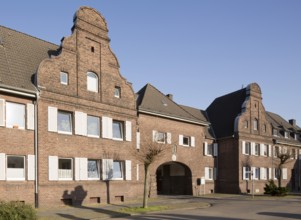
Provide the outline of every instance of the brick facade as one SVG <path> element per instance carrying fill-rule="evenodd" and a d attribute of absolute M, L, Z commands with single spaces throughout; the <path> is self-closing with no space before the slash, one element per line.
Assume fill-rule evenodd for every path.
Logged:
<path fill-rule="evenodd" d="M 74 205 L 116 202 L 142 197 L 144 181 L 144 166 L 133 154 L 138 145 L 143 148 L 150 142 L 156 142 L 153 135 L 159 132 L 165 135 L 164 143 L 165 153 L 150 166 L 150 196 L 154 197 L 160 194 L 187 194 L 196 196 L 215 192 L 236 193 L 246 193 L 251 191 L 251 180 L 245 178 L 245 167 L 265 168 L 267 177 L 261 177 L 254 181 L 254 192 L 263 194 L 263 188 L 269 177 L 274 178 L 269 172 L 277 165 L 274 155 L 275 146 L 288 150 L 295 149 L 296 155 L 284 167 L 286 171 L 282 184 L 296 190 L 300 190 L 300 161 L 296 160 L 300 152 L 300 138 L 283 138 L 273 135 L 274 126 L 264 108 L 260 87 L 256 84 L 251 84 L 240 94 L 244 97 L 239 105 L 239 114 L 233 114 L 236 118 L 225 117 L 221 120 L 210 113 L 210 107 L 206 112 L 188 107 L 181 106 L 174 102 L 171 96 L 167 96 L 170 106 L 160 100 L 166 96 L 153 89 L 160 103 L 164 105 L 163 112 L 143 111 L 136 98 L 141 94 L 135 94 L 131 84 L 120 74 L 118 60 L 110 48 L 107 25 L 105 19 L 94 9 L 82 6 L 76 13 L 71 36 L 63 38 L 60 47 L 55 51 L 48 51 L 51 56 L 39 63 L 35 77 L 31 76 L 36 88 L 28 92 L 21 88 L 0 86 L 0 200 L 18 200 L 41 207 L 56 206 L 66 204 Z M 4 103 L 21 103 L 24 107 L 24 129 L 18 126 L 8 127 L 5 121 L 7 111 Z M 17 156 L 24 163 L 18 171 L 23 172 L 24 180 L 9 180 L 11 174 L 9 169 L 16 165 L 7 163 L 9 156 Z M 259 144 L 259 152 L 246 152 L 245 147 L 246 143 L 250 143 L 252 150 L 254 144 Z M 218 122 L 231 131 L 229 135 L 218 129 Z M 264 144 L 268 152 L 265 154 L 260 151 Z M 147 99 L 152 103 L 154 98 L 151 94 Z M 61 73 L 68 77 L 62 81 Z M 296 134 L 300 135 L 300 130 L 295 130 Z M 224 110 L 225 105 L 218 109 Z"/>

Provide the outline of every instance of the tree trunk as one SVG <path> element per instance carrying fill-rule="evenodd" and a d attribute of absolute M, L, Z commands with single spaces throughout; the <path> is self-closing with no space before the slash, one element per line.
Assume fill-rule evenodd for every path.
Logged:
<path fill-rule="evenodd" d="M 149 184 L 149 164 L 145 164 L 144 167 L 145 174 L 144 183 L 144 189 L 143 204 L 143 208 L 147 208 L 148 206 L 148 200 Z"/>
<path fill-rule="evenodd" d="M 278 187 L 281 187 L 282 171 L 281 167 L 279 167 L 278 170 L 278 179 L 277 177 L 278 181 Z"/>

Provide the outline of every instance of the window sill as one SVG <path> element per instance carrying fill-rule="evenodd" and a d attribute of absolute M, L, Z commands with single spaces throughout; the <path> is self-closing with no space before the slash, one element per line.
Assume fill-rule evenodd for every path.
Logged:
<path fill-rule="evenodd" d="M 96 138 L 100 138 L 100 136 L 94 135 L 89 135 L 88 133 L 87 137 Z"/>
<path fill-rule="evenodd" d="M 73 181 L 73 178 L 59 178 L 58 181 Z"/>
<path fill-rule="evenodd" d="M 58 131 L 59 134 L 72 135 L 72 132 Z"/>
<path fill-rule="evenodd" d="M 124 139 L 116 138 L 111 138 L 115 141 L 124 141 Z"/>
<path fill-rule="evenodd" d="M 25 181 L 25 178 L 16 178 L 12 179 L 8 178 L 7 181 Z"/>

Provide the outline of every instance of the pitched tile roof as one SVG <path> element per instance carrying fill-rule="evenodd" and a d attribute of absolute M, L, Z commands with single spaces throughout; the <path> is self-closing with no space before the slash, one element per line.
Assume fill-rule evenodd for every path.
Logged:
<path fill-rule="evenodd" d="M 33 81 L 36 72 L 41 61 L 46 58 L 55 53 L 59 47 L 59 46 L 11 29 L 1 26 L 0 27 L 0 86 L 6 86 L 22 90 L 36 91 Z"/>
<path fill-rule="evenodd" d="M 266 112 L 266 114 L 267 118 L 273 127 L 278 129 L 293 132 L 301 132 L 301 128 L 299 126 L 295 125 L 295 126 L 291 124 L 287 121 L 277 114 L 270 112 Z"/>
<path fill-rule="evenodd" d="M 212 125 L 215 134 L 217 138 L 228 137 L 234 135 L 234 125 L 235 119 L 241 112 L 242 106 L 246 98 L 246 88 L 239 90 L 229 94 L 216 98 L 210 105 L 206 110 L 208 118 Z"/>
<path fill-rule="evenodd" d="M 150 114 L 155 114 L 161 116 L 195 123 L 207 125 L 209 123 L 205 117 L 201 113 L 197 113 L 196 114 L 197 110 L 189 108 L 189 110 L 179 105 L 162 93 L 160 91 L 150 84 L 146 84 L 137 94 L 137 103 L 138 111 L 142 112 L 146 112 Z"/>

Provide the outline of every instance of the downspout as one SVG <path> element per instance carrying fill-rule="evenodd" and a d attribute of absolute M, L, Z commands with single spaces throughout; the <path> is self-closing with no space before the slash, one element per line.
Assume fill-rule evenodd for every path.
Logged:
<path fill-rule="evenodd" d="M 38 104 L 39 94 L 40 93 L 36 92 L 36 99 L 34 107 L 34 144 L 35 163 L 35 208 L 38 208 L 39 206 L 39 193 L 38 170 Z"/>

